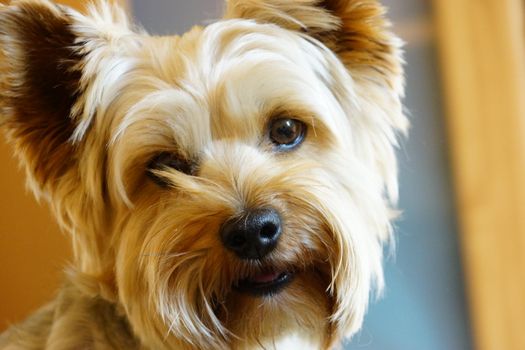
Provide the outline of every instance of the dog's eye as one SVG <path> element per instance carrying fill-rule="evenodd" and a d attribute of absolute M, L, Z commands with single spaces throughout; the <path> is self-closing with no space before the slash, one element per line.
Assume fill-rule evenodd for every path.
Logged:
<path fill-rule="evenodd" d="M 273 143 L 277 146 L 279 150 L 290 150 L 296 147 L 302 143 L 304 139 L 306 131 L 306 125 L 302 122 L 298 120 L 289 118 L 281 118 L 273 121 L 270 125 L 270 138 Z"/>
<path fill-rule="evenodd" d="M 176 153 L 168 152 L 161 152 L 152 158 L 148 165 L 148 176 L 160 186 L 166 186 L 167 184 L 163 179 L 155 175 L 151 170 L 162 170 L 173 169 L 191 176 L 195 173 L 196 169 L 195 163 L 183 157 Z"/>

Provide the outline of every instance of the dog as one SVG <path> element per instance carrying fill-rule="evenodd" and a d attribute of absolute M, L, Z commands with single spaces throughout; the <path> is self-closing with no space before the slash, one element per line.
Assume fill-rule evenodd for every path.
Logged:
<path fill-rule="evenodd" d="M 56 298 L 22 323 L 7 330 L 0 339 L 2 349 L 335 349 L 360 329 L 371 296 L 379 296 L 383 287 L 383 247 L 392 240 L 398 189 L 395 149 L 409 127 L 402 105 L 404 90 L 402 41 L 392 33 L 382 5 L 376 0 L 227 0 L 223 19 L 204 27 L 195 27 L 181 36 L 151 36 L 130 21 L 117 5 L 99 1 L 90 5 L 85 15 L 47 0 L 16 0 L 0 7 L 0 103 L 2 128 L 28 178 L 28 185 L 36 197 L 48 202 L 62 229 L 71 236 L 74 258 Z"/>

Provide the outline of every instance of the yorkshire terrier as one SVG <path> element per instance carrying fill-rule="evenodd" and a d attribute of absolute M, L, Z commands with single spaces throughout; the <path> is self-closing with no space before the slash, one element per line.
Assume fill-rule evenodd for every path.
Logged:
<path fill-rule="evenodd" d="M 360 329 L 371 294 L 383 288 L 382 248 L 391 238 L 398 189 L 395 152 L 398 137 L 409 128 L 401 103 L 404 89 L 401 42 L 391 31 L 382 6 L 375 0 L 227 0 L 224 19 L 205 27 L 196 27 L 181 36 L 152 36 L 130 24 L 124 12 L 116 6 L 99 0 L 84 14 L 46 0 L 16 0 L 0 7 L 0 108 L 3 128 L 27 175 L 29 186 L 36 196 L 48 201 L 61 227 L 71 235 L 74 258 L 65 283 L 53 301 L 0 337 L 0 348 L 5 349 L 334 349 Z"/>

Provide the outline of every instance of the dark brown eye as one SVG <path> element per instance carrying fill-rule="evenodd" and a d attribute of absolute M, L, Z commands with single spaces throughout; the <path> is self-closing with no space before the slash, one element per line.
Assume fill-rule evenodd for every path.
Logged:
<path fill-rule="evenodd" d="M 273 143 L 277 146 L 278 150 L 282 150 L 285 151 L 293 149 L 302 143 L 305 137 L 306 131 L 306 125 L 302 122 L 298 120 L 289 118 L 281 118 L 279 119 L 275 119 L 270 125 L 270 138 Z"/>
<path fill-rule="evenodd" d="M 195 163 L 183 157 L 176 153 L 168 152 L 161 152 L 151 159 L 148 165 L 148 170 L 147 174 L 153 181 L 159 185 L 164 187 L 168 185 L 165 180 L 158 176 L 151 171 L 158 170 L 164 170 L 173 169 L 188 175 L 192 175 L 196 172 L 196 167 Z"/>

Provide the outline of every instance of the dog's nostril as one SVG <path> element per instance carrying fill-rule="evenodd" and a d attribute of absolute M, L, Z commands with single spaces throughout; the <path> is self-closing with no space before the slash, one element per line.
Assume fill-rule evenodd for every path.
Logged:
<path fill-rule="evenodd" d="M 225 247 L 236 254 L 243 259 L 261 259 L 276 247 L 279 238 L 281 233 L 281 220 L 279 215 L 275 209 L 258 209 L 250 210 L 240 217 L 229 221 L 224 224 L 221 230 L 221 239 Z"/>
<path fill-rule="evenodd" d="M 261 239 L 262 238 L 269 239 L 273 239 L 273 237 L 277 234 L 278 228 L 274 223 L 267 223 L 267 224 L 263 226 L 260 232 Z"/>

